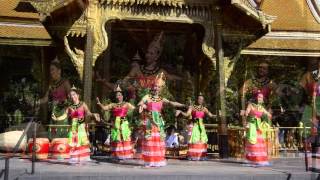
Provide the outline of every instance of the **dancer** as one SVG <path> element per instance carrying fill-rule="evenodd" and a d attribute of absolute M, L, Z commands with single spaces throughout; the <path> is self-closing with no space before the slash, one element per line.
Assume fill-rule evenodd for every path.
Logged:
<path fill-rule="evenodd" d="M 142 145 L 142 159 L 146 167 L 158 167 L 166 165 L 165 154 L 165 144 L 164 140 L 166 135 L 164 131 L 165 124 L 162 118 L 161 111 L 164 104 L 169 104 L 175 107 L 184 107 L 184 105 L 177 102 L 173 102 L 163 98 L 159 95 L 161 90 L 165 84 L 163 74 L 162 72 L 161 74 L 157 76 L 153 85 L 152 89 L 152 93 L 145 95 L 139 103 L 138 102 L 139 108 L 139 112 L 142 113 L 144 109 L 147 112 L 143 113 L 144 139 Z"/>
<path fill-rule="evenodd" d="M 245 152 L 246 158 L 249 163 L 254 166 L 265 166 L 269 165 L 267 151 L 265 141 L 264 139 L 267 131 L 270 126 L 269 121 L 271 118 L 271 114 L 267 111 L 263 105 L 264 101 L 264 97 L 263 93 L 259 91 L 256 95 L 256 102 L 252 103 L 249 103 L 245 113 L 246 121 L 244 125 L 247 129 L 246 137 Z"/>
<path fill-rule="evenodd" d="M 97 105 L 99 105 L 104 111 L 112 110 L 114 119 L 113 124 L 113 126 L 111 130 L 111 149 L 113 158 L 120 160 L 129 159 L 133 158 L 133 151 L 131 141 L 131 132 L 127 118 L 127 114 L 128 110 L 132 110 L 136 108 L 133 105 L 129 103 L 124 101 L 123 93 L 119 85 L 118 85 L 116 89 L 115 90 L 115 95 L 117 99 L 117 103 L 113 103 L 106 105 L 102 105 L 100 102 L 99 98 L 97 98 Z"/>
<path fill-rule="evenodd" d="M 51 112 L 51 116 L 50 123 L 52 125 L 68 125 L 68 121 L 66 107 L 67 109 L 66 101 L 71 87 L 69 81 L 63 78 L 62 77 L 62 68 L 60 63 L 57 58 L 51 62 L 50 67 L 50 79 L 51 77 L 49 88 L 45 95 L 40 101 L 41 105 L 48 102 L 49 104 L 49 108 Z M 65 127 L 53 127 L 49 129 L 49 139 L 60 138 L 66 138 L 68 135 L 68 129 Z"/>
<path fill-rule="evenodd" d="M 189 128 L 189 133 L 191 136 L 188 143 L 188 151 L 187 155 L 189 160 L 206 160 L 207 158 L 207 145 L 208 139 L 203 121 L 203 120 L 206 114 L 207 115 L 211 118 L 215 117 L 204 105 L 204 98 L 202 94 L 200 93 L 197 98 L 197 103 L 194 105 L 190 106 L 187 112 L 188 113 L 185 113 L 177 109 L 176 116 L 179 116 L 180 113 L 181 114 L 186 117 L 192 117 L 191 128 Z"/>
<path fill-rule="evenodd" d="M 76 87 L 72 87 L 69 94 L 72 103 L 73 104 L 68 107 L 68 113 L 69 117 L 72 121 L 71 130 L 69 133 L 68 142 L 71 148 L 70 153 L 70 163 L 73 164 L 77 164 L 85 162 L 90 161 L 90 143 L 87 135 L 85 118 L 88 117 L 93 118 L 97 121 L 100 121 L 99 115 L 94 113 L 91 113 L 88 107 L 84 102 L 80 101 L 79 95 L 79 91 Z"/>

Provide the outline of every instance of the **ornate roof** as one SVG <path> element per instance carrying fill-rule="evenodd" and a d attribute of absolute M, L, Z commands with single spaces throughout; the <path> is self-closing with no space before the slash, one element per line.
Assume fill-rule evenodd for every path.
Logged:
<path fill-rule="evenodd" d="M 290 4 L 287 0 L 265 0 L 261 5 L 262 11 L 278 17 L 272 24 L 271 32 L 261 38 L 242 51 L 243 54 L 277 55 L 290 56 L 320 56 L 320 15 L 319 17 L 320 0 L 290 0 Z"/>
<path fill-rule="evenodd" d="M 277 18 L 272 24 L 272 31 L 293 31 L 316 32 L 320 32 L 320 22 L 317 21 L 319 10 L 320 6 L 318 7 L 315 5 L 320 5 L 320 0 L 290 0 L 290 4 L 287 0 L 265 0 L 261 6 L 262 11 L 271 15 L 277 16 Z"/>
<path fill-rule="evenodd" d="M 18 6 L 19 2 L 18 0 L 0 0 L 0 44 L 19 45 L 28 45 L 32 44 L 34 46 L 48 46 L 51 42 L 51 38 L 49 34 L 39 20 L 40 18 L 38 14 L 39 13 L 31 12 L 20 11 Z"/>
<path fill-rule="evenodd" d="M 308 6 L 309 4 L 309 9 L 310 9 L 313 15 L 319 24 L 320 22 L 320 1 L 318 0 L 307 0 Z"/>
<path fill-rule="evenodd" d="M 95 1 L 101 5 L 110 5 L 121 6 L 125 5 L 134 6 L 132 5 L 139 6 L 157 6 L 176 7 L 180 8 L 197 7 L 209 7 L 213 8 L 216 5 L 222 4 L 226 4 L 226 0 L 91 0 Z M 253 2 L 256 0 L 232 0 L 227 3 L 238 8 L 246 14 L 252 17 L 264 25 L 269 24 L 274 20 L 275 16 L 270 16 L 264 13 L 257 8 Z M 26 2 L 31 2 L 34 7 L 41 13 L 47 14 L 47 15 L 61 8 L 69 5 L 75 2 L 80 6 L 84 6 L 88 2 L 84 0 L 20 0 Z"/>
<path fill-rule="evenodd" d="M 32 19 L 39 19 L 39 15 L 37 13 L 25 12 L 19 12 L 15 10 L 13 10 L 17 7 L 18 3 L 18 0 L 0 0 L 0 17 L 13 17 L 17 18 Z"/>
<path fill-rule="evenodd" d="M 231 0 L 231 4 L 232 4 L 237 7 L 241 10 L 245 12 L 247 15 L 251 16 L 262 23 L 263 25 L 264 26 L 273 22 L 276 18 L 276 16 L 267 15 L 270 14 L 259 9 L 259 4 L 258 4 L 253 0 Z"/>
<path fill-rule="evenodd" d="M 296 34 L 289 33 L 275 32 L 271 32 L 255 42 L 250 45 L 249 47 L 242 51 L 242 54 L 253 54 L 266 55 L 289 56 L 320 56 L 320 34 L 310 33 L 294 33 Z"/>

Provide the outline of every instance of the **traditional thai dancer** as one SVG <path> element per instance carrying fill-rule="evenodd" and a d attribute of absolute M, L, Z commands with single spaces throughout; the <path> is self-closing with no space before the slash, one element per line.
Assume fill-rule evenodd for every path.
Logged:
<path fill-rule="evenodd" d="M 262 92 L 258 92 L 256 95 L 256 103 L 249 103 L 245 113 L 246 121 L 244 125 L 247 129 L 246 137 L 245 152 L 246 159 L 251 165 L 256 166 L 264 166 L 269 165 L 268 158 L 267 150 L 264 138 L 269 127 L 270 127 L 269 122 L 271 118 L 271 114 L 265 109 L 263 105 L 264 101 L 264 96 Z"/>
<path fill-rule="evenodd" d="M 128 119 L 127 118 L 127 114 L 128 110 L 132 110 L 136 108 L 133 105 L 129 103 L 124 101 L 123 93 L 121 89 L 118 84 L 118 86 L 115 90 L 115 95 L 117 99 L 117 103 L 113 103 L 106 105 L 102 105 L 100 102 L 99 98 L 97 98 L 97 105 L 99 105 L 102 109 L 106 111 L 108 110 L 112 110 L 113 116 L 114 117 L 113 126 L 111 130 L 111 146 L 112 156 L 116 159 L 122 160 L 126 159 L 130 159 L 133 158 L 133 152 L 131 140 L 131 131 L 129 125 Z"/>
<path fill-rule="evenodd" d="M 303 87 L 307 96 L 307 100 L 305 105 L 304 107 L 304 111 L 302 116 L 302 120 L 306 126 L 312 126 L 312 129 L 313 135 L 317 135 L 319 129 L 320 109 L 320 61 L 316 61 L 317 67 L 318 68 L 312 69 L 312 67 L 309 67 L 309 70 L 305 73 L 300 81 L 301 88 L 302 87 Z M 309 66 L 312 66 L 312 63 L 310 63 Z"/>
<path fill-rule="evenodd" d="M 146 111 L 143 115 L 144 137 L 142 145 L 142 159 L 146 167 L 158 167 L 166 165 L 165 154 L 165 144 L 164 140 L 166 135 L 164 130 L 165 126 L 165 122 L 162 118 L 161 111 L 164 104 L 169 104 L 175 107 L 184 107 L 184 105 L 177 102 L 173 102 L 161 97 L 159 94 L 161 90 L 165 84 L 163 77 L 163 72 L 157 76 L 153 85 L 152 89 L 152 93 L 145 95 L 139 103 L 138 102 L 139 108 L 139 112 L 142 113 L 144 109 Z"/>
<path fill-rule="evenodd" d="M 50 84 L 49 89 L 45 95 L 40 101 L 41 105 L 42 104 L 49 102 L 49 109 L 51 112 L 51 118 L 49 123 L 52 125 L 68 125 L 68 120 L 66 108 L 67 108 L 66 101 L 71 87 L 69 81 L 61 77 L 61 65 L 57 59 L 56 59 L 50 63 L 50 72 L 51 80 Z M 64 127 L 53 127 L 49 129 L 49 139 L 60 138 L 67 138 L 68 134 L 68 128 Z"/>
<path fill-rule="evenodd" d="M 320 161 L 317 157 L 319 156 L 319 152 L 320 132 L 319 119 L 320 121 L 320 59 L 315 59 L 309 63 L 308 71 L 305 73 L 300 81 L 300 84 L 304 89 L 307 96 L 307 100 L 304 106 L 304 111 L 302 117 L 302 121 L 305 127 L 311 127 L 311 136 L 306 141 L 311 143 L 312 151 L 312 159 L 308 160 L 308 168 L 313 171 L 319 172 L 320 170 L 318 165 Z M 312 67 L 315 63 L 317 67 Z"/>
<path fill-rule="evenodd" d="M 215 117 L 203 104 L 204 104 L 204 98 L 202 94 L 200 93 L 197 98 L 197 102 L 195 105 L 191 105 L 188 110 L 187 113 L 185 113 L 179 110 L 177 110 L 176 115 L 177 117 L 180 113 L 181 114 L 186 117 L 192 117 L 191 128 L 189 128 L 190 140 L 189 138 L 188 146 L 188 150 L 187 154 L 189 160 L 206 160 L 207 156 L 207 145 L 208 139 L 203 121 L 205 115 L 208 115 L 210 118 Z"/>
<path fill-rule="evenodd" d="M 100 119 L 98 114 L 91 113 L 88 107 L 85 103 L 80 101 L 79 96 L 79 90 L 74 87 L 72 87 L 69 94 L 70 98 L 72 101 L 72 105 L 69 106 L 68 110 L 68 114 L 72 121 L 71 130 L 69 133 L 68 142 L 71 148 L 70 153 L 70 163 L 72 164 L 76 164 L 84 162 L 90 161 L 90 143 L 87 135 L 85 118 L 88 117 L 93 118 L 97 121 L 101 120 Z"/>

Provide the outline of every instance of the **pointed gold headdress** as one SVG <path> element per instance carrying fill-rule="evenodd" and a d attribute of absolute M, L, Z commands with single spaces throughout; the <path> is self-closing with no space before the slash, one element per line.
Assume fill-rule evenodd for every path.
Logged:
<path fill-rule="evenodd" d="M 159 87 L 163 87 L 165 84 L 165 77 L 163 72 L 162 72 L 156 76 L 155 80 L 155 84 L 159 86 Z"/>
<path fill-rule="evenodd" d="M 119 84 L 117 84 L 117 86 L 114 90 L 114 92 L 122 92 L 122 89 L 121 89 Z"/>
<path fill-rule="evenodd" d="M 132 59 L 134 61 L 140 61 L 141 59 L 140 54 L 139 56 L 138 50 Z"/>
<path fill-rule="evenodd" d="M 73 91 L 77 93 L 77 94 L 81 94 L 79 93 L 81 92 L 79 88 L 75 87 L 75 85 L 73 84 L 70 90 L 71 91 Z"/>
<path fill-rule="evenodd" d="M 149 43 L 148 49 L 157 50 L 160 52 L 162 51 L 163 47 L 164 38 L 164 34 L 162 30 L 160 33 L 156 35 L 150 44 Z"/>
<path fill-rule="evenodd" d="M 60 63 L 60 62 L 57 55 L 51 62 L 52 63 Z"/>
<path fill-rule="evenodd" d="M 72 85 L 71 90 L 76 91 L 77 89 L 73 83 L 73 87 Z"/>

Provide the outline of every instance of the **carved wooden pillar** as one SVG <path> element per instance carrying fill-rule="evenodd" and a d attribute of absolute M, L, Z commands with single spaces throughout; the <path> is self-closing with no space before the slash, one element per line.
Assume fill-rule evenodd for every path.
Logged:
<path fill-rule="evenodd" d="M 86 38 L 85 54 L 84 61 L 84 65 L 83 72 L 84 70 L 83 77 L 83 86 L 84 84 L 83 91 L 84 95 L 83 93 L 84 102 L 90 107 L 91 107 L 91 103 L 92 85 L 92 70 L 93 54 L 94 56 L 93 49 L 94 41 L 93 43 L 94 36 L 93 38 L 95 19 L 96 2 L 97 3 L 95 0 L 89 0 L 88 5 L 86 12 L 87 23 L 86 32 L 87 37 Z"/>
<path fill-rule="evenodd" d="M 46 60 L 45 51 L 45 47 L 40 47 L 39 52 L 40 50 L 40 55 L 41 71 L 41 85 L 40 94 L 43 95 L 48 89 L 49 83 L 49 79 L 47 78 L 49 73 L 48 74 L 49 69 L 48 68 L 48 63 Z M 46 103 L 44 104 L 40 104 L 40 108 L 39 117 L 41 121 L 43 124 L 47 124 L 49 123 L 48 110 L 48 104 Z"/>
<path fill-rule="evenodd" d="M 228 156 L 228 135 L 227 131 L 226 110 L 225 89 L 225 80 L 224 59 L 224 53 L 222 45 L 222 24 L 218 22 L 215 26 L 215 39 L 216 57 L 217 62 L 218 82 L 218 105 L 218 109 L 219 131 L 219 152 L 220 158 L 227 158 Z"/>
<path fill-rule="evenodd" d="M 87 27 L 87 36 L 85 50 L 84 66 L 83 86 L 84 84 L 83 91 L 84 95 L 83 93 L 84 102 L 90 107 L 91 106 L 91 102 L 92 84 L 92 70 L 93 52 L 93 37 L 92 39 L 93 33 L 90 27 L 88 25 Z"/>

